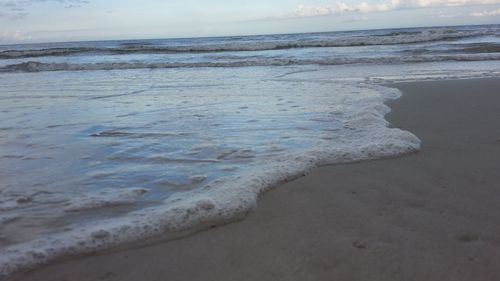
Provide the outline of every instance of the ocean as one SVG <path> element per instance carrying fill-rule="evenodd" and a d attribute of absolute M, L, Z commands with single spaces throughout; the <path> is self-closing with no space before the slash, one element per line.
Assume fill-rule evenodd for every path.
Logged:
<path fill-rule="evenodd" d="M 0 47 L 0 276 L 21 269 L 30 268 L 67 255 L 84 254 L 160 236 L 173 237 L 207 227 L 241 219 L 256 206 L 258 195 L 270 188 L 303 175 L 316 166 L 392 157 L 418 151 L 421 140 L 410 132 L 391 127 L 384 117 L 390 110 L 383 102 L 400 97 L 401 93 L 386 84 L 402 81 L 498 77 L 500 70 L 500 25 L 439 27 L 297 34 L 202 38 L 108 41 L 9 45 Z"/>

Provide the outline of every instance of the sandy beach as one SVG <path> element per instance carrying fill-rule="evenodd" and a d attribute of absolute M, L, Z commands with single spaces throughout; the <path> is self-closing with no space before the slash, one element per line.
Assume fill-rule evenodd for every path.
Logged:
<path fill-rule="evenodd" d="M 49 280 L 53 281 L 102 280 L 369 280 L 499 280 L 500 274 L 500 78 L 484 79 L 401 83 L 393 85 L 403 91 L 403 97 L 389 103 L 392 111 L 387 117 L 393 126 L 412 132 L 422 140 L 421 152 L 400 158 L 321 167 L 304 177 L 276 188 L 262 195 L 255 211 L 242 221 L 208 230 L 174 241 L 151 243 L 130 249 L 97 254 L 54 264 L 26 274 L 16 276 L 10 280 Z"/>

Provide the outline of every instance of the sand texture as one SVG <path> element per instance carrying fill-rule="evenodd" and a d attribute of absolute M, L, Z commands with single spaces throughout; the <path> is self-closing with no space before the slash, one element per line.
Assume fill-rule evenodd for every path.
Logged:
<path fill-rule="evenodd" d="M 389 103 L 393 111 L 387 117 L 393 125 L 413 132 L 423 141 L 421 153 L 399 158 L 317 168 L 309 175 L 274 189 L 260 197 L 258 208 L 243 221 L 216 228 L 174 241 L 151 244 L 126 250 L 110 252 L 61 262 L 15 278 L 14 280 L 49 280 L 53 281 L 102 280 L 190 280 L 260 280 L 406 280 L 476 280 L 487 281 L 500 280 L 500 79 L 400 83 L 395 85 L 404 92 L 403 98 Z"/>

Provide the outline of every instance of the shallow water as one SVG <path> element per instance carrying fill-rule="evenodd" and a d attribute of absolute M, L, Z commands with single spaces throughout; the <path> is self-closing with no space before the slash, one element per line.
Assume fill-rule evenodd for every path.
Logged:
<path fill-rule="evenodd" d="M 355 101 L 367 98 L 371 93 L 352 85 L 325 82 L 285 81 L 270 78 L 285 71 L 269 69 L 191 70 L 68 73 L 25 75 L 15 75 L 4 84 L 1 109 L 3 113 L 1 146 L 2 194 L 2 216 L 20 216 L 3 227 L 4 245 L 26 241 L 44 233 L 58 232 L 67 225 L 61 222 L 70 212 L 70 224 L 80 212 L 85 217 L 100 217 L 108 212 L 103 209 L 129 204 L 128 212 L 142 206 L 158 204 L 173 193 L 200 188 L 212 181 L 244 171 L 257 160 L 270 159 L 293 152 L 329 145 L 342 145 L 357 128 L 346 128 L 346 121 L 360 105 Z M 113 192 L 132 191 L 125 200 Z M 26 235 L 17 235 L 19 228 L 25 228 Z M 9 236 L 9 228 L 16 229 Z M 23 90 L 17 88 L 22 82 Z"/>

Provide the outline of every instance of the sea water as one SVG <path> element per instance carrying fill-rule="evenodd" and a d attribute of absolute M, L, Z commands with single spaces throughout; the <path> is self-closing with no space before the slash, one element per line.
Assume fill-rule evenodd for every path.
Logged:
<path fill-rule="evenodd" d="M 0 275 L 41 264 L 62 256 L 92 252 L 161 235 L 167 235 L 239 219 L 255 207 L 257 196 L 266 189 L 304 174 L 315 166 L 389 157 L 414 152 L 419 149 L 420 140 L 410 132 L 391 127 L 384 117 L 390 110 L 383 102 L 400 96 L 398 90 L 382 86 L 387 81 L 498 76 L 500 69 L 500 26 L 467 26 L 461 27 L 427 28 L 239 37 L 59 43 L 0 46 Z"/>

